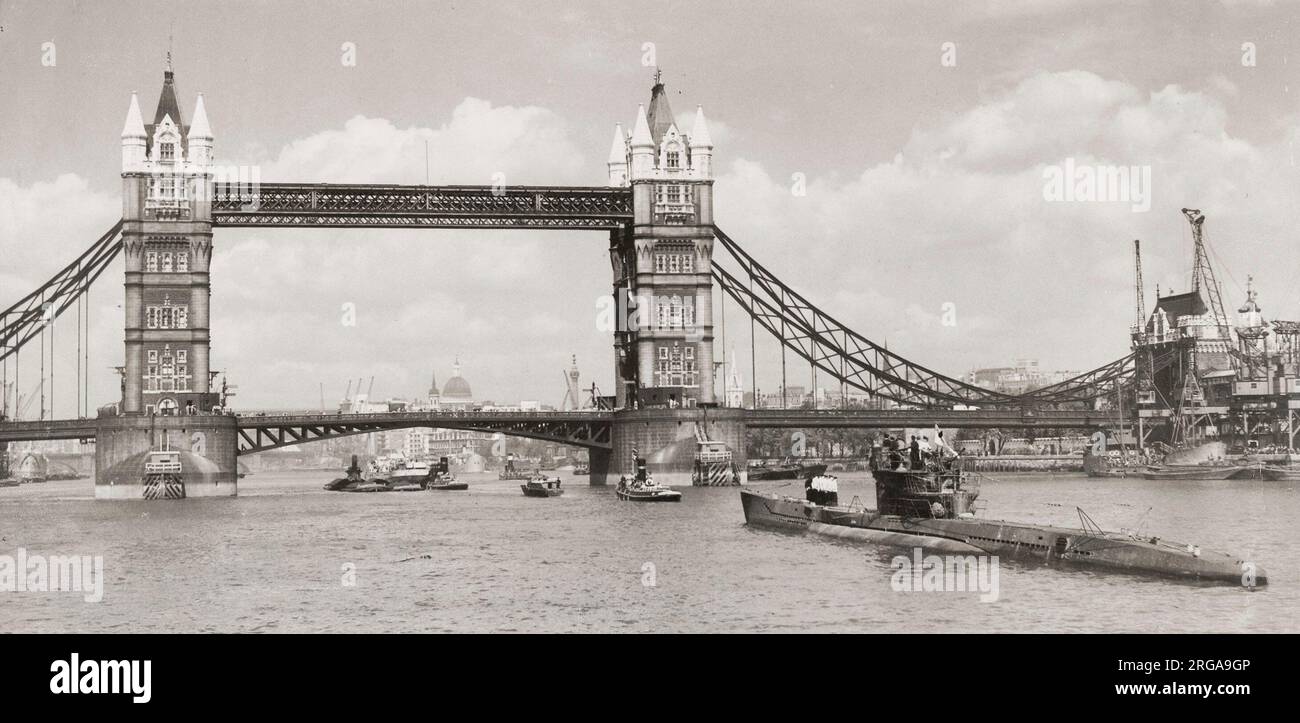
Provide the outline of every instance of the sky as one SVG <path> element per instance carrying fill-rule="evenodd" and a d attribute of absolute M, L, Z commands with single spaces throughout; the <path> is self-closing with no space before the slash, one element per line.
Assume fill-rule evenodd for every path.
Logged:
<path fill-rule="evenodd" d="M 77 256 L 121 215 L 119 138 L 131 91 L 152 116 L 169 47 L 185 119 L 203 92 L 220 163 L 256 165 L 265 182 L 425 183 L 435 183 L 490 184 L 502 172 L 508 184 L 602 185 L 613 124 L 629 127 L 659 65 L 679 118 L 703 104 L 714 140 L 716 223 L 785 281 L 845 324 L 907 358 L 950 375 L 1033 357 L 1046 369 L 1087 370 L 1124 355 L 1134 314 L 1132 240 L 1142 239 L 1147 309 L 1156 293 L 1188 288 L 1192 241 L 1181 207 L 1200 207 L 1227 307 L 1240 305 L 1251 275 L 1267 318 L 1300 319 L 1296 143 L 1300 5 L 1293 2 L 822 2 L 274 2 L 77 2 L 0 0 L 0 308 L 7 307 Z M 576 354 L 583 381 L 612 394 L 612 339 L 595 322 L 611 276 L 605 235 L 595 232 L 217 229 L 212 267 L 213 368 L 227 371 L 243 408 L 307 408 L 339 401 L 349 380 L 374 377 L 374 396 L 410 397 L 446 380 L 457 357 L 480 400 L 561 402 L 569 357 Z M 114 402 L 122 353 L 120 259 L 91 292 L 91 402 Z M 1047 180 L 1055 170 L 1128 168 L 1149 181 L 1147 200 L 1051 197 Z M 749 324 L 729 302 L 716 341 L 751 387 Z M 756 339 L 757 388 L 774 391 L 780 383 L 781 354 L 772 339 Z M 64 381 L 74 375 L 75 316 L 56 328 L 56 373 Z M 66 380 L 53 401 L 55 417 L 75 415 L 74 393 Z M 790 356 L 789 384 L 805 383 L 810 371 Z M 346 303 L 356 304 L 357 326 L 339 323 Z M 343 63 L 350 42 L 357 63 Z"/>

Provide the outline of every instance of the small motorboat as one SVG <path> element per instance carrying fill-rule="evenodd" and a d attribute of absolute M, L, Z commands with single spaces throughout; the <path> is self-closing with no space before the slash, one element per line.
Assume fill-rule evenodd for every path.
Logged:
<path fill-rule="evenodd" d="M 535 477 L 520 485 L 523 494 L 528 497 L 557 497 L 563 494 L 561 487 L 561 481 L 558 477 L 550 478 L 540 475 Z"/>
<path fill-rule="evenodd" d="M 748 480 L 755 481 L 806 479 L 824 474 L 827 468 L 827 464 L 811 464 L 786 460 L 779 464 L 761 464 L 751 465 L 748 469 Z"/>
<path fill-rule="evenodd" d="M 1270 466 L 1264 466 L 1261 470 L 1262 479 L 1270 481 L 1300 481 L 1300 468 L 1294 467 Z"/>
<path fill-rule="evenodd" d="M 3 479 L 0 479 L 0 488 L 7 487 L 16 487 L 20 485 L 19 480 L 12 478 L 7 478 Z"/>
<path fill-rule="evenodd" d="M 1142 474 L 1142 478 L 1150 480 L 1226 480 L 1252 470 L 1248 466 L 1232 465 L 1195 464 L 1197 465 L 1155 465 L 1147 467 Z"/>

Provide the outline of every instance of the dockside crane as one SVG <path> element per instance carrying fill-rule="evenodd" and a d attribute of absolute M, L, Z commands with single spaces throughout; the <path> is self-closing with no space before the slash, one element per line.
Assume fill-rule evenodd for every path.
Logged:
<path fill-rule="evenodd" d="M 1221 292 L 1206 250 L 1202 229 L 1205 217 L 1199 210 L 1185 208 L 1181 210 L 1191 224 L 1194 244 L 1194 264 L 1192 286 L 1193 292 L 1199 292 L 1204 288 L 1214 322 L 1218 329 L 1220 338 L 1231 341 L 1228 321 L 1221 298 Z"/>
<path fill-rule="evenodd" d="M 1147 317 L 1145 311 L 1142 264 L 1141 259 L 1140 240 L 1134 239 L 1135 276 L 1135 325 L 1133 331 L 1133 342 L 1135 346 L 1145 343 L 1145 329 Z"/>

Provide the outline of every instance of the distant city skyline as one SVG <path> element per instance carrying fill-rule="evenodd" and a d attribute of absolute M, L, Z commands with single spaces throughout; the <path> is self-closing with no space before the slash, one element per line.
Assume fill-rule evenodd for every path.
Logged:
<path fill-rule="evenodd" d="M 631 4 L 487 3 L 461 7 L 328 2 L 329 14 L 251 4 L 147 3 L 125 6 L 29 2 L 0 6 L 0 128 L 0 308 L 7 307 L 73 258 L 121 215 L 119 135 L 132 90 L 147 116 L 157 103 L 165 55 L 171 49 L 183 115 L 203 92 L 219 163 L 256 166 L 263 181 L 476 184 L 601 184 L 614 123 L 629 127 L 659 66 L 679 119 L 704 106 L 714 136 L 718 225 L 813 302 L 868 337 L 952 377 L 1027 356 L 1052 369 L 1091 369 L 1125 354 L 1133 315 L 1131 243 L 1142 238 L 1147 294 L 1187 289 L 1191 246 L 1182 206 L 1202 208 L 1227 306 L 1240 305 L 1249 273 L 1267 318 L 1300 319 L 1296 138 L 1300 109 L 1290 89 L 1288 57 L 1300 57 L 1295 7 L 1263 2 L 1206 3 L 1195 13 L 1171 13 L 1161 4 L 1006 2 L 969 7 L 922 1 L 904 19 L 889 8 L 830 3 L 815 13 L 782 2 L 719 8 L 668 2 L 651 13 Z M 212 301 L 212 368 L 228 372 L 240 408 L 310 407 L 340 398 L 349 379 L 375 377 L 375 396 L 411 396 L 460 356 L 480 398 L 561 403 L 571 354 L 577 356 L 584 387 L 613 393 L 611 336 L 594 322 L 611 280 L 605 238 L 599 233 L 474 231 L 282 231 L 221 229 L 216 233 Z M 1045 171 L 1119 166 L 1150 169 L 1150 211 L 1111 201 L 1045 199 Z M 122 286 L 101 281 L 91 294 L 92 403 L 115 402 L 122 354 Z M 757 380 L 749 368 L 749 322 L 730 304 L 715 313 L 717 362 L 738 352 L 745 390 L 780 388 L 780 352 L 770 338 L 758 338 Z M 73 416 L 73 359 L 59 360 L 54 416 Z M 790 363 L 788 384 L 811 384 L 807 363 Z M 59 319 L 59 346 L 73 343 L 75 320 Z M 348 303 L 356 310 L 355 326 L 340 323 Z"/>

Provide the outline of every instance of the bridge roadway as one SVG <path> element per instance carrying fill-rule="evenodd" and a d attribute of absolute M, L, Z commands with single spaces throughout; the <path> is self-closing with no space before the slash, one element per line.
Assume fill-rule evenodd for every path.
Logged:
<path fill-rule="evenodd" d="M 432 427 L 501 433 L 607 450 L 611 445 L 610 429 L 616 413 L 608 411 L 529 411 L 426 411 L 359 414 L 321 413 L 316 410 L 236 413 L 240 455 L 316 440 L 383 430 L 417 427 Z M 914 409 L 904 410 L 871 410 L 747 409 L 744 423 L 751 428 L 911 428 L 937 426 L 948 428 L 1095 428 L 1116 423 L 1115 414 L 1090 410 L 985 409 L 971 410 Z M 95 419 L 67 419 L 31 421 L 0 422 L 0 442 L 95 438 Z"/>

